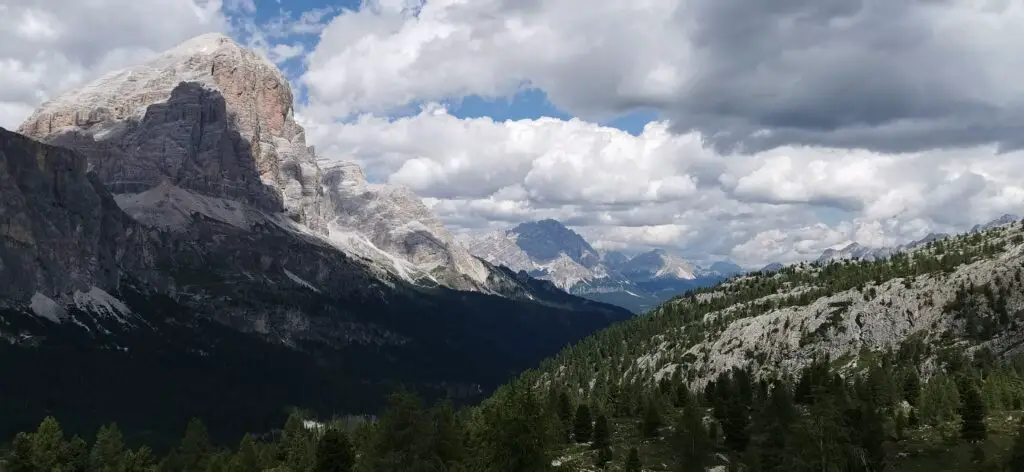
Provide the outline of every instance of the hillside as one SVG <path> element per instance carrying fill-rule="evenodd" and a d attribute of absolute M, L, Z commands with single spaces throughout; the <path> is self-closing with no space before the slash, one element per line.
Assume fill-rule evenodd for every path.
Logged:
<path fill-rule="evenodd" d="M 205 440 L 201 423 L 191 423 L 180 446 L 168 452 L 160 467 L 171 467 L 190 457 L 211 464 L 251 463 L 309 472 L 330 450 L 347 470 L 366 472 L 465 470 L 494 472 L 583 471 L 859 471 L 965 471 L 1018 470 L 1024 461 L 1024 359 L 1021 355 L 1024 295 L 1024 224 L 1016 223 L 931 242 L 883 260 L 792 265 L 775 272 L 744 275 L 721 285 L 684 294 L 649 314 L 599 331 L 502 387 L 481 405 L 456 411 L 444 402 L 427 409 L 412 395 L 396 394 L 378 421 L 339 417 L 320 428 L 302 429 L 303 413 L 293 414 L 283 429 L 270 436 L 246 438 L 236 450 L 207 445 L 197 454 L 194 443 Z M 50 419 L 34 433 L 15 438 L 8 460 L 18 460 L 17 444 L 39 444 L 56 426 Z"/>
<path fill-rule="evenodd" d="M 879 455 L 895 470 L 990 470 L 1006 458 L 1024 396 L 1024 373 L 1018 360 L 1024 344 L 1024 226 L 1019 222 L 925 243 L 909 251 L 870 261 L 840 261 L 789 266 L 778 271 L 744 275 L 714 287 L 695 290 L 670 301 L 648 314 L 602 331 L 573 346 L 521 377 L 517 387 L 538 386 L 608 415 L 616 457 L 621 460 L 630 447 L 639 447 L 644 464 L 659 461 L 648 470 L 670 470 L 679 457 L 672 449 L 688 409 L 703 410 L 713 426 L 704 465 L 743 463 L 748 470 L 761 470 L 751 462 L 759 433 L 787 436 L 758 422 L 760 412 L 774 401 L 797 402 L 794 420 L 800 428 L 827 427 L 800 416 L 799 411 L 844 415 L 843 408 L 867 408 L 878 413 L 878 433 L 870 433 L 857 424 L 834 425 L 836 434 L 878 434 Z M 963 413 L 976 389 L 991 433 L 980 452 L 958 441 L 958 431 L 967 428 Z M 558 461 L 573 470 L 590 470 L 599 454 L 589 448 L 569 447 Z M 730 406 L 720 399 L 742 396 L 742 443 L 730 442 Z M 789 391 L 790 400 L 776 399 L 764 389 L 770 385 Z M 830 470 L 881 470 L 843 466 L 833 457 Z M 830 392 L 823 397 L 807 397 L 817 383 Z M 860 442 L 850 453 L 858 457 L 869 453 Z M 788 468 L 763 470 L 816 470 L 792 462 Z M 863 385 L 880 384 L 862 401 Z M 848 447 L 838 438 L 837 448 Z"/>
<path fill-rule="evenodd" d="M 795 373 L 817 356 L 827 355 L 834 359 L 848 358 L 852 364 L 862 350 L 894 349 L 913 336 L 934 347 L 989 348 L 1003 357 L 1018 353 L 1017 317 L 1024 305 L 1020 270 L 1024 261 L 1024 233 L 1019 222 L 985 231 L 932 241 L 910 252 L 893 254 L 889 259 L 790 265 L 776 272 L 747 274 L 711 288 L 698 289 L 669 301 L 648 315 L 600 332 L 546 362 L 541 371 L 578 388 L 589 384 L 595 377 L 572 367 L 601 364 L 608 376 L 629 381 L 653 381 L 672 374 L 678 367 L 695 387 L 735 367 L 749 367 L 758 372 Z"/>

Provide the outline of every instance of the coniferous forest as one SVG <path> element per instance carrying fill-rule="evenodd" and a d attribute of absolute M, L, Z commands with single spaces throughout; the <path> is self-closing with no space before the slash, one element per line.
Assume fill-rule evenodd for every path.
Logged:
<path fill-rule="evenodd" d="M 391 395 L 380 416 L 326 419 L 298 410 L 276 431 L 252 431 L 233 444 L 214 441 L 201 420 L 178 425 L 180 439 L 173 446 L 128 441 L 115 423 L 91 433 L 61 431 L 60 418 L 44 418 L 36 429 L 5 439 L 0 449 L 5 471 L 146 471 L 189 472 L 221 471 L 500 472 L 585 471 L 859 471 L 1024 471 L 1024 358 L 1009 354 L 1017 345 L 1004 345 L 998 353 L 985 344 L 1000 333 L 1020 330 L 1022 282 L 1020 263 L 999 269 L 1005 274 L 956 286 L 936 312 L 951 321 L 945 331 L 923 328 L 894 346 L 833 358 L 818 355 L 796 370 L 774 369 L 756 351 L 743 366 L 709 376 L 708 361 L 686 352 L 675 365 L 662 357 L 649 372 L 635 369 L 651 346 L 679 346 L 681 353 L 736 321 L 788 307 L 798 307 L 837 293 L 853 293 L 865 300 L 901 295 L 918 281 L 958 271 L 962 266 L 996 257 L 1021 246 L 1020 225 L 931 243 L 918 251 L 872 262 L 842 262 L 741 277 L 716 288 L 691 292 L 652 312 L 594 334 L 505 385 L 479 405 L 456 408 L 449 400 L 429 405 L 405 390 Z M 800 345 L 812 346 L 835 334 L 852 301 L 828 303 L 835 321 L 800 333 Z"/>
<path fill-rule="evenodd" d="M 752 372 L 738 369 L 693 391 L 677 378 L 663 380 L 650 389 L 636 392 L 612 391 L 606 398 L 585 400 L 562 388 L 531 388 L 519 383 L 508 384 L 482 405 L 455 410 L 449 401 L 426 406 L 413 394 L 403 391 L 390 395 L 388 408 L 377 418 L 341 418 L 319 424 L 296 410 L 280 430 L 246 435 L 235 444 L 214 444 L 199 419 L 183 425 L 180 443 L 168 450 L 157 451 L 144 444 L 126 444 L 116 424 L 104 426 L 91 437 L 65 435 L 57 419 L 46 417 L 35 431 L 20 433 L 4 444 L 5 470 L 11 472 L 44 471 L 344 471 L 386 472 L 615 470 L 703 471 L 715 466 L 748 471 L 884 471 L 889 470 L 1024 471 L 1024 424 L 1018 411 L 1024 408 L 1024 362 L 999 363 L 990 356 L 945 358 L 941 373 L 924 381 L 914 366 L 916 352 L 910 347 L 879 356 L 864 374 L 844 377 L 831 367 L 830 359 L 819 359 L 795 377 L 756 380 Z"/>

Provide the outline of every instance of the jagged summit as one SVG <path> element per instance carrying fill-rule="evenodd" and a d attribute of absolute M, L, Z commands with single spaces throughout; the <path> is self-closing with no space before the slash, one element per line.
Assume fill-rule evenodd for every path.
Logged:
<path fill-rule="evenodd" d="M 552 282 L 555 286 L 572 293 L 626 307 L 636 312 L 642 312 L 667 299 L 688 289 L 712 284 L 735 274 L 740 268 L 732 266 L 702 270 L 685 260 L 662 249 L 658 249 L 630 257 L 616 251 L 598 251 L 579 234 L 555 219 L 524 222 L 510 229 L 466 238 L 466 244 L 472 254 L 493 264 L 505 266 L 515 271 L 525 271 L 532 276 Z"/>
<path fill-rule="evenodd" d="M 285 211 L 293 218 L 321 232 L 319 172 L 312 149 L 306 146 L 304 131 L 293 118 L 293 96 L 286 79 L 272 63 L 221 34 L 213 33 L 192 38 L 140 65 L 114 71 L 77 90 L 71 90 L 42 105 L 21 125 L 19 132 L 47 142 L 73 148 L 85 154 L 98 176 L 115 193 L 139 193 L 167 180 L 180 187 L 212 197 L 225 197 L 244 201 L 267 211 Z"/>
<path fill-rule="evenodd" d="M 633 258 L 620 269 L 626 275 L 634 279 L 640 279 L 668 277 L 691 280 L 696 278 L 696 268 L 689 262 L 662 249 L 655 249 L 638 255 Z"/>
<path fill-rule="evenodd" d="M 579 234 L 553 219 L 524 222 L 511 229 L 509 233 L 515 236 L 518 246 L 531 257 L 538 260 L 549 261 L 557 259 L 563 254 L 567 256 L 573 261 L 585 267 L 592 267 L 600 261 L 600 257 L 597 251 L 584 239 Z"/>
<path fill-rule="evenodd" d="M 323 182 L 327 198 L 324 215 L 329 215 L 327 225 L 331 238 L 366 257 L 372 257 L 373 248 L 353 243 L 353 232 L 363 236 L 376 248 L 398 256 L 412 264 L 410 270 L 421 270 L 442 284 L 464 289 L 481 289 L 489 277 L 490 271 L 483 263 L 468 252 L 410 189 L 399 186 L 367 183 L 361 167 L 351 162 L 329 163 L 324 170 Z"/>
<path fill-rule="evenodd" d="M 305 130 L 294 120 L 292 91 L 286 79 L 272 63 L 222 34 L 213 33 L 196 36 L 139 65 L 112 72 L 79 89 L 72 90 L 41 106 L 21 127 L 22 134 L 79 151 L 87 157 L 91 167 L 128 213 L 149 225 L 172 230 L 184 230 L 195 212 L 239 228 L 257 221 L 278 221 L 279 214 L 328 240 L 335 246 L 410 281 L 424 280 L 461 289 L 485 290 L 493 271 L 463 248 L 414 193 L 405 188 L 367 183 L 363 170 L 356 163 L 319 158 L 305 141 Z"/>

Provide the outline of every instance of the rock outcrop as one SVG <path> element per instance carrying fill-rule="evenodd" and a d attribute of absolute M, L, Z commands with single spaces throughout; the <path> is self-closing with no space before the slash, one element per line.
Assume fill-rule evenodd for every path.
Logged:
<path fill-rule="evenodd" d="M 304 130 L 294 121 L 290 85 L 273 64 L 222 35 L 210 34 L 193 38 L 139 66 L 113 72 L 80 89 L 68 92 L 42 106 L 19 128 L 22 133 L 47 142 L 71 148 L 86 156 L 90 165 L 125 210 L 147 226 L 173 230 L 185 227 L 194 212 L 239 227 L 283 214 L 293 222 L 325 238 L 336 247 L 409 281 L 459 289 L 502 293 L 508 280 L 497 284 L 492 279 L 505 277 L 468 252 L 411 190 L 392 186 L 368 184 L 355 163 L 331 164 L 330 176 L 323 173 L 313 149 L 305 144 Z"/>
<path fill-rule="evenodd" d="M 324 213 L 329 231 L 333 237 L 342 238 L 354 231 L 366 237 L 376 248 L 405 259 L 415 268 L 436 279 L 441 284 L 460 289 L 483 289 L 491 270 L 464 248 L 415 194 L 405 187 L 368 183 L 360 167 L 350 162 L 332 163 L 324 169 L 324 186 L 327 197 Z"/>
<path fill-rule="evenodd" d="M 122 212 L 95 175 L 88 173 L 86 160 L 69 150 L 43 144 L 0 128 L 0 242 L 0 306 L 32 300 L 41 301 L 39 297 L 54 298 L 79 292 L 89 292 L 93 286 L 106 290 L 116 290 L 124 267 L 135 267 L 144 256 L 139 226 Z"/>
<path fill-rule="evenodd" d="M 293 120 L 293 99 L 289 84 L 273 64 L 222 35 L 210 34 L 194 38 L 141 65 L 113 72 L 80 89 L 70 91 L 43 105 L 21 126 L 19 132 L 44 141 L 73 148 L 84 154 L 104 184 L 115 193 L 140 193 L 165 181 L 208 196 L 232 198 L 271 212 L 285 211 L 295 220 L 322 232 L 320 173 L 313 150 L 306 145 L 303 129 Z"/>

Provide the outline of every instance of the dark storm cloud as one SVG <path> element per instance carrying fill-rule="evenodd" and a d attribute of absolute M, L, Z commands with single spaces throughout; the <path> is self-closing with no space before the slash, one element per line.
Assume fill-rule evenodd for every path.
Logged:
<path fill-rule="evenodd" d="M 891 151 L 906 151 L 994 142 L 1010 148 L 1020 147 L 1022 123 L 1020 113 L 986 98 L 981 71 L 989 58 L 964 53 L 954 38 L 945 37 L 936 27 L 938 14 L 951 14 L 948 0 L 781 0 L 752 2 L 744 0 L 698 0 L 679 11 L 679 20 L 690 26 L 689 36 L 696 58 L 691 67 L 698 73 L 674 108 L 668 111 L 676 131 L 701 130 L 718 149 L 752 152 L 787 144 L 814 144 Z"/>

